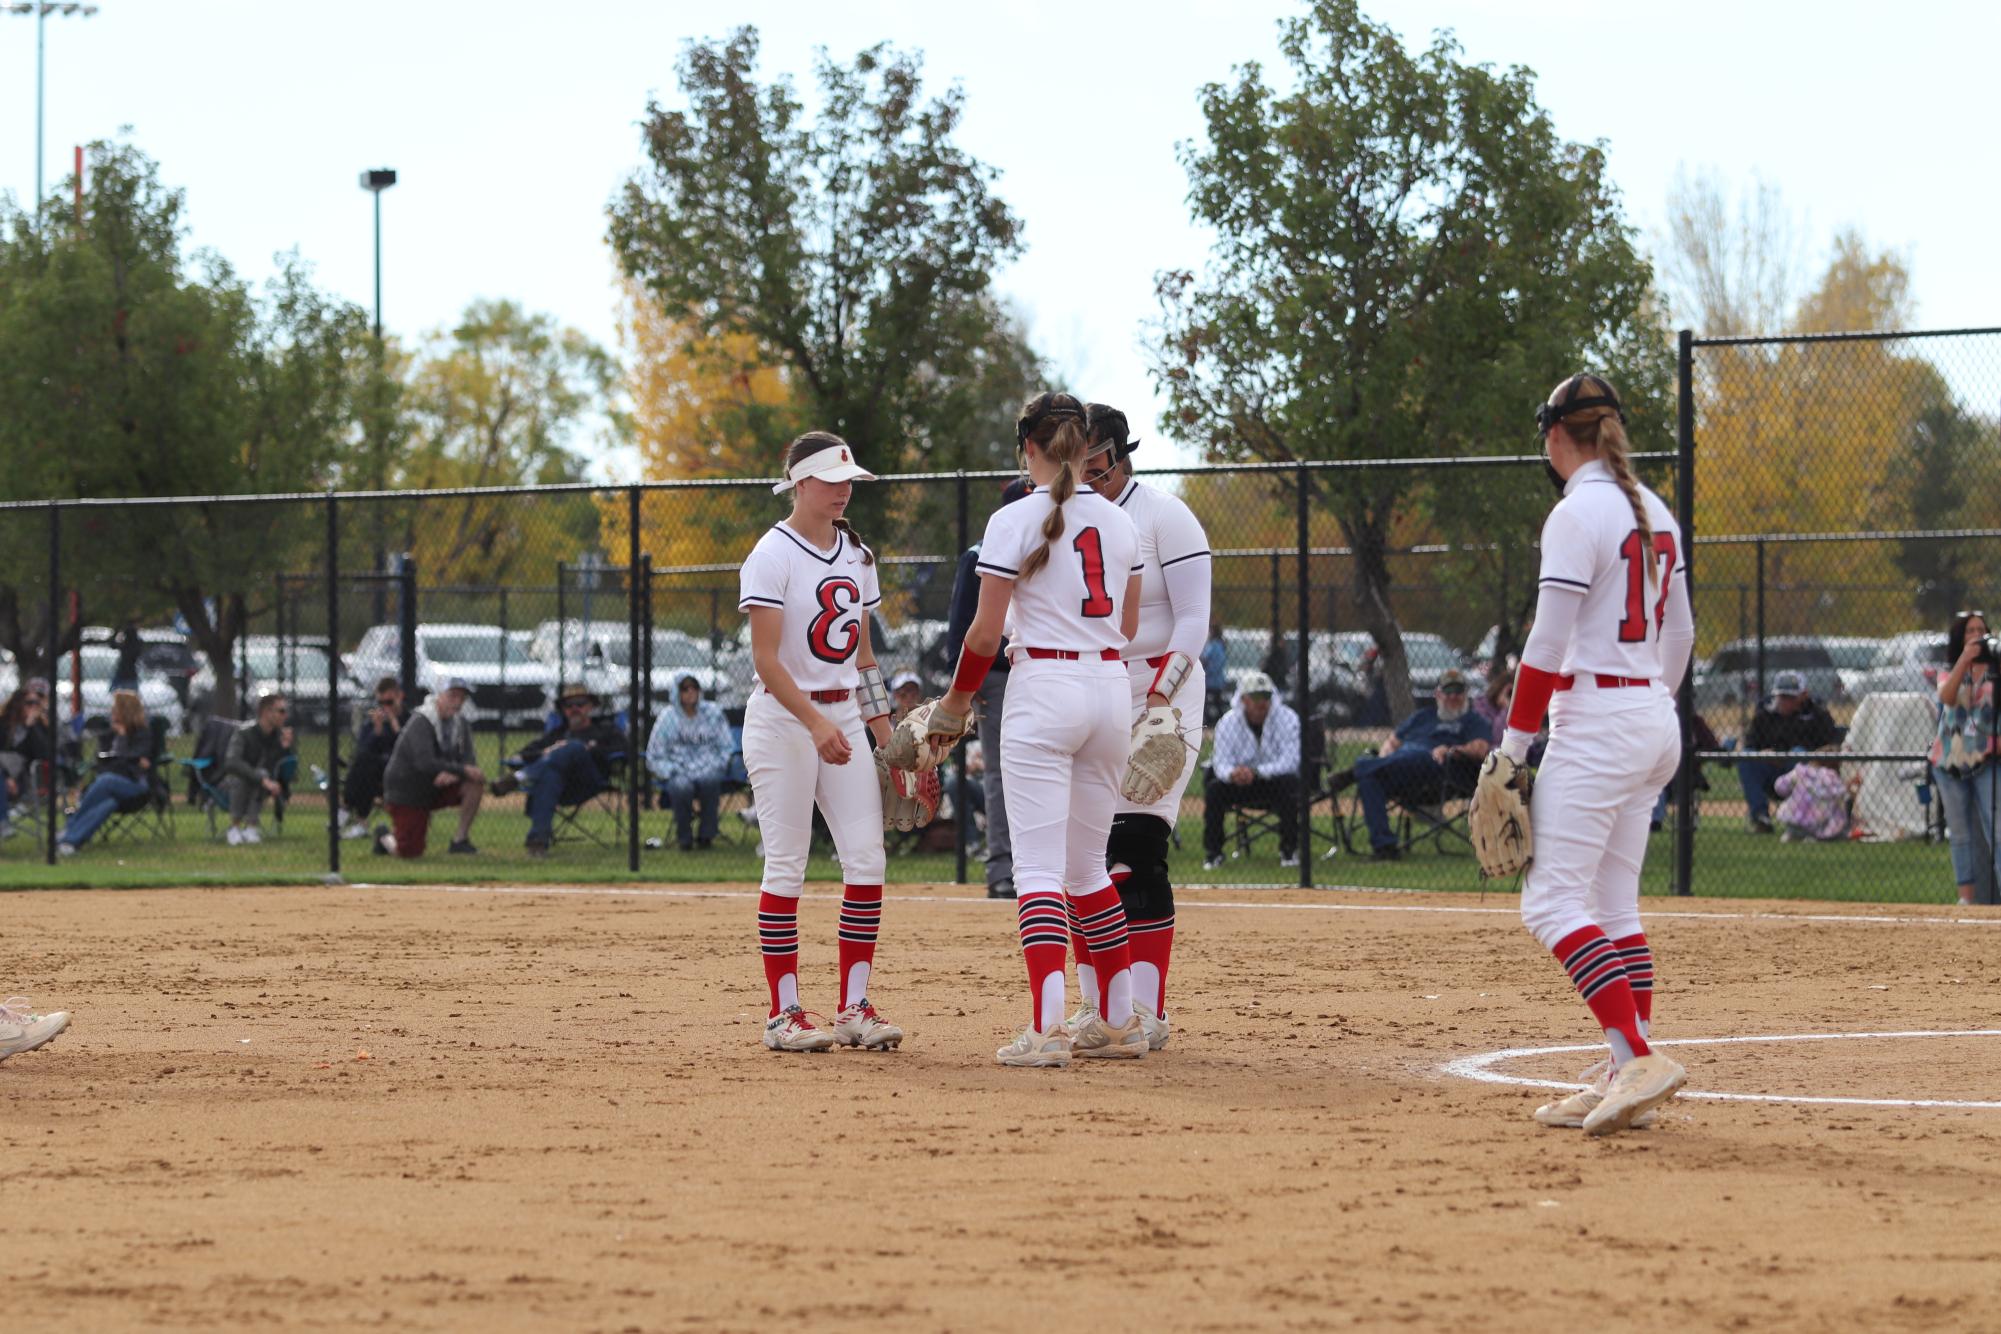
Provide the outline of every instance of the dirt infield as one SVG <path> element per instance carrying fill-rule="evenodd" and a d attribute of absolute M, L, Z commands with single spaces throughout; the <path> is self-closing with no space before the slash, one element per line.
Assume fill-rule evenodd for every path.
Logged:
<path fill-rule="evenodd" d="M 1441 1074 L 1449 1059 L 1589 1040 L 1586 1013 L 1498 896 L 1184 894 L 1169 1050 L 1141 1063 L 1004 1071 L 990 1058 L 1026 1012 L 1010 905 L 893 886 L 873 998 L 911 1036 L 899 1053 L 774 1056 L 757 1043 L 764 1004 L 750 899 L 741 892 L 368 889 L 27 893 L 8 896 L 0 989 L 76 1011 L 75 1028 L 50 1048 L 0 1064 L 9 1135 L 0 1175 L 9 1329 L 329 1328 L 622 1330 L 1431 1328 L 1537 1330 L 1596 1327 L 1630 1299 L 1623 1329 L 1993 1329 L 2001 1293 L 2001 1109 L 1680 1100 L 1656 1130 L 1592 1142 L 1527 1120 L 1544 1093 Z M 1992 910 L 1822 908 L 1698 902 L 1649 905 L 1661 976 L 1659 1033 L 1676 1038 L 2001 1028 L 2001 915 Z M 1933 1037 L 1684 1047 L 1693 1090 L 1806 1097 L 2001 1101 L 2001 1037 Z M 836 899 L 822 888 L 801 913 L 806 1003 L 831 1009 Z M 1530 1054 L 1488 1065 L 1506 1076 L 1567 1078 L 1590 1057 Z"/>

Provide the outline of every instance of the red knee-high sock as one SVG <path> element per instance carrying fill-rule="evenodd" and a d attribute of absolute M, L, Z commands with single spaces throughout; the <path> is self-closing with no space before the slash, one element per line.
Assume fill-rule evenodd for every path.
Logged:
<path fill-rule="evenodd" d="M 1171 914 L 1165 918 L 1150 920 L 1130 919 L 1128 924 L 1130 952 L 1133 963 L 1151 965 L 1158 977 L 1157 995 L 1148 996 L 1136 985 L 1136 999 L 1152 1008 L 1157 1016 L 1164 1016 L 1166 987 L 1174 937 L 1175 919 Z"/>
<path fill-rule="evenodd" d="M 1077 969 L 1080 991 L 1087 1002 L 1094 1005 L 1098 1003 L 1101 977 L 1096 968 L 1090 945 L 1078 918 L 1075 903 L 1066 899 L 1066 905 L 1070 942 Z"/>
<path fill-rule="evenodd" d="M 1129 981 L 1131 960 L 1124 909 L 1116 889 L 1109 885 L 1088 894 L 1070 896 L 1069 907 L 1087 944 L 1097 978 L 1099 1011 L 1111 1022 L 1111 985 L 1120 973 L 1126 973 Z"/>
<path fill-rule="evenodd" d="M 797 915 L 798 899 L 764 892 L 760 894 L 758 912 L 759 936 L 770 995 L 770 1015 L 774 1016 L 790 1005 L 797 1003 L 797 966 L 798 944 Z"/>
<path fill-rule="evenodd" d="M 1018 927 L 1032 995 L 1032 1022 L 1037 1032 L 1046 1033 L 1062 1020 L 1060 983 L 1063 973 L 1068 943 L 1067 915 L 1061 894 L 1045 893 L 1023 894 L 1018 901 Z M 1049 1012 L 1051 991 L 1055 991 L 1054 1012 Z M 1058 980 L 1058 987 L 1049 986 L 1052 975 Z"/>
<path fill-rule="evenodd" d="M 838 930 L 839 985 L 840 1009 L 865 1000 L 880 921 L 882 904 L 882 885 L 845 885 Z"/>
<path fill-rule="evenodd" d="M 1624 1055 L 1617 1049 L 1623 1043 L 1632 1057 L 1647 1055 L 1650 1051 L 1639 1029 L 1634 993 L 1623 966 L 1621 953 L 1600 927 L 1593 925 L 1578 929 L 1558 942 L 1552 951 L 1565 968 L 1581 996 L 1597 1018 L 1617 1058 Z"/>
<path fill-rule="evenodd" d="M 1643 1025 L 1650 1026 L 1653 994 L 1654 972 L 1653 956 L 1644 933 L 1635 933 L 1612 941 L 1621 953 L 1623 966 L 1633 993 L 1637 1017 Z"/>

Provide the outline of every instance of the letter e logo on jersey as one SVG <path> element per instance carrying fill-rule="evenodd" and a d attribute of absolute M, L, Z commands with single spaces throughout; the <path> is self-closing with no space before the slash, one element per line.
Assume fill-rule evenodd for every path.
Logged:
<path fill-rule="evenodd" d="M 819 583 L 815 594 L 820 610 L 811 623 L 808 632 L 809 648 L 816 658 L 834 664 L 844 663 L 856 653 L 859 637 L 859 616 L 855 614 L 861 599 L 860 589 L 854 580 L 845 576 L 830 576 Z"/>

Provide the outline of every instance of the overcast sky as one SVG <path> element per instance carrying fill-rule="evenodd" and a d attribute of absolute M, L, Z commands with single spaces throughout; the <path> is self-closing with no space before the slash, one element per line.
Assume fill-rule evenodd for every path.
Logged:
<path fill-rule="evenodd" d="M 1200 263 L 1207 241 L 1188 221 L 1175 143 L 1202 133 L 1195 90 L 1248 59 L 1278 67 L 1275 21 L 1296 8 L 1283 2 L 934 4 L 640 3 L 635 0 L 355 0 L 313 5 L 262 0 L 102 0 L 98 15 L 48 20 L 46 174 L 51 186 L 70 169 L 71 147 L 125 127 L 188 198 L 192 239 L 261 279 L 276 253 L 297 247 L 326 286 L 365 305 L 373 299 L 370 200 L 355 181 L 362 167 L 394 166 L 403 179 L 384 199 L 384 320 L 404 338 L 447 326 L 474 297 L 510 297 L 613 343 L 613 265 L 603 239 L 605 201 L 640 159 L 637 125 L 650 93 L 670 102 L 681 43 L 750 22 L 764 34 L 764 74 L 790 73 L 808 94 L 815 46 L 844 57 L 881 39 L 925 52 L 928 79 L 966 88 L 965 148 L 1002 171 L 999 191 L 1025 222 L 1026 255 L 997 278 L 1070 383 L 1150 424 L 1158 411 L 1141 344 L 1156 270 Z M 1717 167 L 1731 181 L 1762 173 L 1806 218 L 1817 243 L 1845 224 L 1904 254 L 1914 271 L 1919 322 L 1933 326 L 2001 323 L 2001 283 L 1992 254 L 1996 209 L 1993 91 L 2001 5 L 1687 1 L 1643 8 L 1572 0 L 1374 0 L 1367 11 L 1419 44 L 1438 26 L 1456 30 L 1470 60 L 1536 69 L 1541 99 L 1567 138 L 1608 141 L 1612 176 L 1642 228 L 1655 226 L 1677 165 Z M 0 14 L 0 188 L 25 198 L 34 183 L 35 20 Z"/>

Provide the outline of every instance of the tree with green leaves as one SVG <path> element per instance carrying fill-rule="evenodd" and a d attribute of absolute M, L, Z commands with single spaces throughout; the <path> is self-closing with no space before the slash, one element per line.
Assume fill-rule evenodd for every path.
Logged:
<path fill-rule="evenodd" d="M 992 189 L 996 173 L 954 142 L 964 106 L 959 88 L 927 99 L 918 56 L 875 45 L 844 66 L 822 55 L 816 68 L 821 110 L 809 123 L 789 80 L 757 81 L 758 35 L 746 26 L 722 41 L 689 43 L 677 66 L 683 108 L 649 104 L 644 129 L 646 160 L 610 208 L 610 238 L 622 267 L 674 319 L 686 314 L 689 338 L 711 342 L 744 335 L 785 367 L 799 419 L 844 435 L 874 470 L 1000 466 L 1012 456 L 1012 414 L 1033 387 L 1040 369 L 1014 321 L 991 294 L 991 274 L 1020 250 L 1020 224 Z M 857 492 L 858 522 L 867 533 L 883 500 Z M 765 441 L 774 473 L 783 440 Z"/>
<path fill-rule="evenodd" d="M 1350 0 L 1319 0 L 1281 26 L 1280 47 L 1292 71 L 1289 91 L 1273 88 L 1255 63 L 1200 91 L 1207 142 L 1181 146 L 1194 217 L 1218 237 L 1208 271 L 1162 273 L 1154 375 L 1170 398 L 1162 426 L 1224 460 L 1279 461 L 1453 456 L 1533 452 L 1532 408 L 1563 376 L 1585 367 L 1607 374 L 1625 395 L 1636 449 L 1662 446 L 1670 437 L 1670 355 L 1649 299 L 1651 276 L 1606 173 L 1603 148 L 1563 141 L 1535 99 L 1532 72 L 1467 64 L 1448 33 L 1417 54 Z M 1381 646 L 1393 705 L 1407 709 L 1410 695 L 1387 554 L 1398 531 L 1421 519 L 1444 541 L 1507 543 L 1528 551 L 1550 496 L 1539 475 L 1496 467 L 1474 471 L 1375 470 L 1317 476 L 1312 501 L 1334 512 L 1353 560 L 1355 613 Z M 1472 560 L 1466 577 L 1487 579 L 1499 562 Z"/>
<path fill-rule="evenodd" d="M 359 308 L 318 291 L 298 256 L 288 256 L 264 293 L 253 292 L 219 255 L 185 251 L 184 197 L 161 182 L 156 165 L 128 143 L 92 144 L 81 211 L 51 200 L 36 219 L 16 211 L 0 216 L 0 431 L 0 457 L 14 498 L 125 497 L 302 491 L 326 486 L 356 438 L 356 408 L 367 371 L 367 322 Z M 275 572 L 311 567 L 320 528 L 300 505 L 211 505 L 81 511 L 65 527 L 64 581 L 81 592 L 86 617 L 107 622 L 177 611 L 216 670 L 219 708 L 234 705 L 234 644 Z M 29 670 L 47 672 L 47 623 L 37 624 L 30 604 L 45 602 L 46 528 L 16 514 L 0 527 L 0 639 Z"/>

